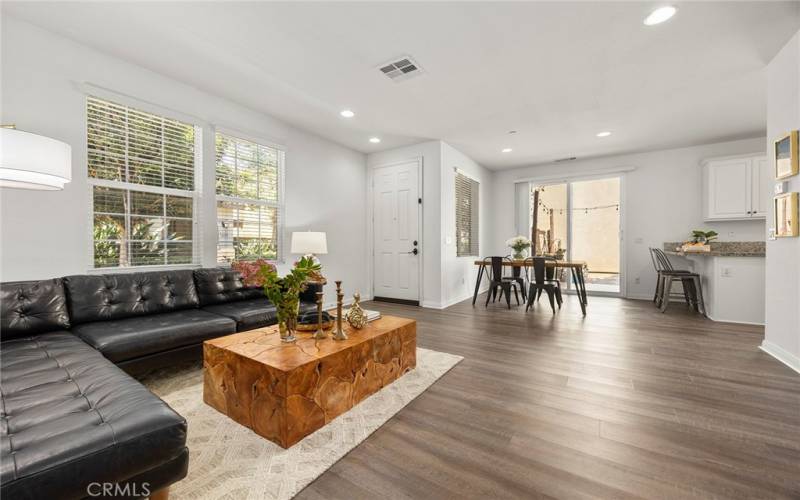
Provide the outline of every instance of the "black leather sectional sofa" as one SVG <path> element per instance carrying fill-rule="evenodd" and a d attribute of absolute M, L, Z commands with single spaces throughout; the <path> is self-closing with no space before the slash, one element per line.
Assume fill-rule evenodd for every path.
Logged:
<path fill-rule="evenodd" d="M 0 284 L 0 496 L 4 499 L 44 499 L 97 497 L 109 492 L 116 498 L 146 496 L 183 478 L 187 472 L 186 421 L 130 375 L 189 359 L 201 359 L 203 340 L 276 323 L 275 309 L 259 288 L 244 287 L 237 272 L 213 269 L 74 276 L 48 280 Z M 313 310 L 316 287 L 310 286 L 301 298 L 301 311 Z"/>

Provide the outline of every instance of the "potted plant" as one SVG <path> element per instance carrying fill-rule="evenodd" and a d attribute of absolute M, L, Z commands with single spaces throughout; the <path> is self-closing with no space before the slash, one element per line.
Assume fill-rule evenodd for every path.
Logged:
<path fill-rule="evenodd" d="M 690 241 L 682 245 L 683 246 L 679 249 L 685 252 L 707 252 L 711 251 L 710 242 L 717 238 L 718 233 L 714 231 L 692 230 L 692 237 Z"/>
<path fill-rule="evenodd" d="M 279 277 L 275 266 L 264 261 L 251 263 L 239 263 L 233 268 L 242 273 L 245 283 L 253 285 L 262 286 L 265 294 L 275 307 L 278 321 L 280 335 L 283 342 L 294 342 L 299 310 L 299 295 L 305 288 L 309 277 L 321 270 L 321 266 L 311 258 L 303 256 L 293 267 L 287 275 Z"/>
<path fill-rule="evenodd" d="M 531 241 L 527 238 L 523 236 L 519 235 L 514 237 L 507 240 L 506 245 L 514 251 L 512 256 L 514 260 L 523 260 L 525 257 L 525 253 L 527 249 L 531 247 Z"/>
<path fill-rule="evenodd" d="M 718 237 L 718 233 L 714 231 L 692 230 L 692 242 L 696 244 L 707 244 L 714 240 Z"/>

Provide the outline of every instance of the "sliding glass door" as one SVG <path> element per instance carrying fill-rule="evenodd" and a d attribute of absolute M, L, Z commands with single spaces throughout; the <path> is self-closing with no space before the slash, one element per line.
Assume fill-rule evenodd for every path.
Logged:
<path fill-rule="evenodd" d="M 572 261 L 580 260 L 587 263 L 586 288 L 589 293 L 612 294 L 621 294 L 621 177 L 614 177 L 564 182 L 549 184 L 530 184 L 530 231 L 535 255 L 544 255 Z M 562 285 L 568 289 L 572 287 L 570 278 L 565 272 Z"/>

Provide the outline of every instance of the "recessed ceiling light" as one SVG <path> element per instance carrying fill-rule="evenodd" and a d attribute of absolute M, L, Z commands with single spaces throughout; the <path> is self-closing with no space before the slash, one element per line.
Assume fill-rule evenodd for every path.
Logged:
<path fill-rule="evenodd" d="M 374 143 L 376 144 L 381 142 L 381 139 L 377 137 L 371 137 L 369 140 L 369 142 Z"/>
<path fill-rule="evenodd" d="M 673 17 L 677 10 L 674 6 L 665 6 L 659 8 L 655 10 L 644 19 L 644 24 L 648 26 L 656 25 L 664 22 L 668 20 Z"/>
<path fill-rule="evenodd" d="M 603 131 L 596 134 L 597 137 L 607 137 L 611 135 L 612 133 L 609 131 Z"/>
<path fill-rule="evenodd" d="M 505 153 L 507 153 L 512 152 L 512 148 L 505 148 L 500 152 Z"/>
<path fill-rule="evenodd" d="M 343 109 L 340 113 L 341 116 L 347 118 L 351 118 L 355 116 L 355 114 L 352 110 L 346 109 L 344 111 Z"/>

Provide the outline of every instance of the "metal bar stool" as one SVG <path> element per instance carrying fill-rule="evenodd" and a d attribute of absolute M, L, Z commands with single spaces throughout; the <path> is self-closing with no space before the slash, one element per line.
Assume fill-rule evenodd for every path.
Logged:
<path fill-rule="evenodd" d="M 688 305 L 707 318 L 707 313 L 704 302 L 701 278 L 699 274 L 684 270 L 675 270 L 671 264 L 666 254 L 660 249 L 653 248 L 651 250 L 655 257 L 659 261 L 661 269 L 658 273 L 658 280 L 656 292 L 656 302 L 662 313 L 666 312 L 670 299 L 673 281 L 680 280 L 684 291 L 684 297 Z"/>

